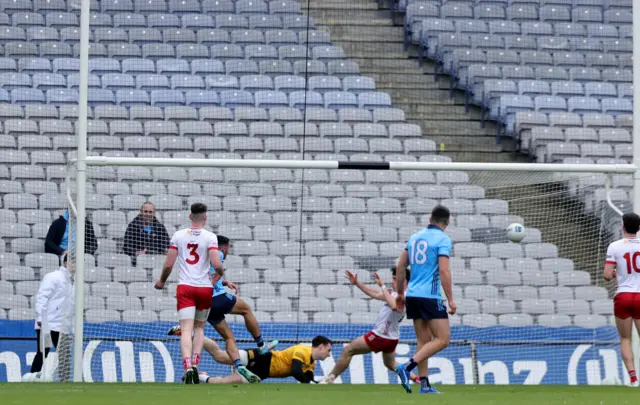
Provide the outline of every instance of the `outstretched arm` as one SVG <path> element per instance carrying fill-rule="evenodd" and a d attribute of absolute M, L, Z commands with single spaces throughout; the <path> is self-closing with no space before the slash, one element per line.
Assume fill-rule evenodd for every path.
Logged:
<path fill-rule="evenodd" d="M 383 296 L 381 291 L 371 288 L 365 285 L 358 280 L 357 275 L 347 270 L 345 273 L 347 279 L 354 285 L 358 288 L 365 294 L 370 297 L 374 299 L 383 301 L 385 300 Z"/>
<path fill-rule="evenodd" d="M 373 273 L 373 275 L 377 285 L 380 287 L 380 291 L 382 294 L 383 301 L 385 301 L 390 308 L 395 311 L 397 307 L 397 303 L 396 302 L 395 297 L 392 296 L 377 273 Z"/>
<path fill-rule="evenodd" d="M 309 375 L 303 371 L 303 365 L 301 361 L 296 359 L 295 358 L 292 362 L 292 374 L 291 374 L 295 379 L 301 383 L 306 384 L 307 384 L 313 381 L 313 378 L 309 378 Z"/>

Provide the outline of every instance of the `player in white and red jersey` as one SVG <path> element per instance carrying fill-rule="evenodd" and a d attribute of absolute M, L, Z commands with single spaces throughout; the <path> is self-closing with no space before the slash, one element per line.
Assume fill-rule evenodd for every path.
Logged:
<path fill-rule="evenodd" d="M 155 285 L 155 289 L 163 289 L 177 259 L 179 264 L 179 282 L 176 293 L 177 301 L 177 307 L 181 329 L 186 332 L 182 334 L 180 341 L 181 351 L 185 373 L 184 382 L 188 384 L 199 384 L 197 369 L 204 339 L 204 329 L 211 304 L 211 298 L 213 291 L 213 282 L 218 280 L 223 274 L 223 265 L 218 254 L 218 244 L 216 235 L 204 229 L 207 216 L 207 206 L 202 203 L 193 203 L 190 208 L 191 227 L 177 231 L 172 237 L 161 276 Z M 213 281 L 210 275 L 210 264 L 214 268 L 216 273 Z"/>
<path fill-rule="evenodd" d="M 345 347 L 333 370 L 328 374 L 323 383 L 333 383 L 337 377 L 347 369 L 353 356 L 365 354 L 382 352 L 384 365 L 390 370 L 395 372 L 395 368 L 399 365 L 395 360 L 395 350 L 400 337 L 400 325 L 406 312 L 397 310 L 395 298 L 397 294 L 396 275 L 396 269 L 394 265 L 391 269 L 393 275 L 392 290 L 388 290 L 377 273 L 373 273 L 376 283 L 380 287 L 380 291 L 369 287 L 358 280 L 356 274 L 346 270 L 346 278 L 354 285 L 370 297 L 384 302 L 380 309 L 374 329 L 367 333 L 355 339 Z M 411 377 L 415 382 L 419 382 L 419 377 L 412 374 Z M 409 273 L 407 269 L 406 280 L 409 281 Z"/>
<path fill-rule="evenodd" d="M 640 239 L 636 238 L 640 226 L 640 215 L 633 213 L 627 213 L 622 216 L 624 238 L 611 243 L 607 250 L 604 277 L 606 281 L 617 279 L 617 290 L 614 300 L 614 313 L 617 327 L 620 337 L 621 354 L 633 386 L 638 386 L 638 379 L 636 374 L 632 343 L 633 323 L 640 334 Z"/>

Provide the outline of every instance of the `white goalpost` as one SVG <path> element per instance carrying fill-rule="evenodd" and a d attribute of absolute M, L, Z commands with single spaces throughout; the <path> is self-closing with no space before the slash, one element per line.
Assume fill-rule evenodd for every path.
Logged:
<path fill-rule="evenodd" d="M 75 272 L 75 308 L 71 370 L 60 370 L 68 381 L 177 382 L 180 373 L 174 369 L 177 346 L 162 335 L 170 321 L 171 288 L 160 296 L 136 295 L 133 301 L 143 310 L 132 308 L 130 315 L 142 314 L 152 317 L 140 322 L 126 322 L 123 309 L 114 310 L 117 322 L 104 304 L 104 314 L 87 321 L 86 303 L 93 299 L 96 280 L 87 281 L 88 270 L 100 267 L 96 257 L 85 253 L 86 220 L 97 211 L 86 203 L 98 181 L 123 182 L 119 168 L 145 168 L 149 175 L 141 181 L 168 187 L 174 180 L 154 176 L 169 167 L 185 173 L 187 181 L 198 186 L 205 200 L 223 203 L 225 198 L 241 194 L 239 185 L 261 183 L 260 170 L 284 172 L 296 190 L 271 188 L 275 206 L 259 206 L 259 190 L 247 195 L 255 205 L 255 213 L 267 217 L 289 237 L 264 239 L 255 237 L 258 225 L 221 220 L 210 227 L 216 231 L 251 232 L 248 240 L 240 239 L 227 261 L 228 275 L 255 289 L 245 295 L 258 315 L 265 337 L 282 339 L 287 344 L 297 341 L 308 342 L 311 332 L 334 334 L 338 347 L 366 329 L 379 308 L 342 281 L 343 264 L 354 265 L 364 278 L 372 272 L 388 270 L 411 225 L 382 222 L 413 218 L 413 228 L 423 225 L 428 203 L 466 201 L 450 207 L 455 219 L 449 233 L 454 240 L 453 280 L 456 293 L 463 295 L 460 314 L 452 320 L 455 330 L 451 347 L 431 364 L 437 371 L 431 382 L 450 383 L 598 384 L 610 377 L 625 379 L 612 327 L 612 315 L 598 306 L 611 299 L 615 286 L 602 282 L 601 273 L 605 246 L 620 235 L 618 217 L 624 210 L 640 212 L 640 103 L 634 103 L 633 163 L 612 165 L 428 162 L 359 163 L 322 160 L 165 159 L 87 156 L 90 11 L 90 0 L 82 0 L 80 19 L 80 60 L 77 158 L 70 164 L 67 191 L 76 240 L 69 253 Z M 350 383 L 395 382 L 375 355 L 363 361 L 355 360 L 345 377 Z M 424 185 L 423 196 L 407 197 L 399 187 L 373 198 L 363 186 L 388 184 L 374 173 L 391 173 L 402 181 L 404 172 L 415 191 Z M 496 234 L 483 235 L 475 229 L 501 229 L 515 221 L 523 221 L 530 239 L 514 247 Z M 633 207 L 620 207 L 610 194 L 614 176 L 632 176 L 629 196 Z M 194 195 L 181 195 L 180 208 L 160 209 L 162 218 L 173 229 L 181 227 L 179 211 L 186 213 Z M 156 275 L 159 267 L 145 267 L 145 281 L 135 276 L 112 283 L 128 293 Z M 415 338 L 406 322 L 397 356 L 403 361 L 413 350 Z M 332 176 L 343 171 L 346 176 L 335 175 L 345 194 L 311 194 L 311 185 L 334 184 Z M 633 7 L 633 53 L 640 56 L 640 7 Z M 233 169 L 249 169 L 259 180 L 250 182 L 236 176 L 230 181 L 225 175 Z M 208 195 L 206 185 L 214 187 L 226 184 L 237 190 L 237 194 Z M 122 242 L 109 237 L 105 227 L 98 242 L 111 241 L 118 252 L 105 250 L 105 256 L 119 254 Z M 264 267 L 251 268 L 253 255 L 246 253 L 256 245 L 267 253 L 258 255 Z M 342 203 L 363 203 L 362 208 L 334 208 L 337 198 Z M 606 295 L 595 299 L 577 298 L 577 294 L 599 291 Z M 640 83 L 639 60 L 634 58 L 634 83 Z M 313 221 L 334 214 L 335 226 Z M 332 368 L 332 358 L 317 368 L 322 375 Z M 328 246 L 338 253 L 325 256 L 313 252 Z M 245 329 L 241 318 L 230 317 L 237 331 Z M 381 237 L 374 229 L 392 230 L 394 237 Z M 191 177 L 193 168 L 216 177 Z M 129 221 L 134 209 L 128 206 L 120 212 Z M 239 340 L 251 346 L 251 338 L 245 331 Z M 640 341 L 634 333 L 634 350 L 638 359 Z M 357 236 L 336 236 L 341 230 L 357 232 Z M 219 373 L 228 371 L 208 362 L 204 364 Z M 633 98 L 640 101 L 640 86 L 634 86 Z M 304 306 L 309 303 L 327 306 L 319 310 Z M 309 239 L 318 228 L 323 238 Z M 573 240 L 571 231 L 587 231 Z M 306 204 L 314 198 L 319 203 L 310 209 Z M 361 253 L 370 248 L 377 259 Z M 459 178 L 438 173 L 464 173 Z M 107 302 L 107 293 L 101 292 L 100 303 Z M 249 211 L 233 210 L 234 218 Z M 510 266 L 521 266 L 514 274 L 509 273 Z M 321 172 L 329 182 L 312 176 Z M 108 271 L 115 281 L 116 265 Z M 348 300 L 339 301 L 346 290 L 350 295 Z M 159 376 L 155 374 L 160 363 L 165 364 Z M 446 183 L 448 195 L 438 193 Z M 149 202 L 154 194 L 141 195 Z M 572 299 L 555 295 L 571 293 Z M 295 217 L 297 224 L 283 221 Z M 538 359 L 534 353 L 548 351 Z M 566 379 L 548 377 L 563 374 Z"/>
<path fill-rule="evenodd" d="M 575 361 L 575 376 L 563 383 L 598 383 L 614 375 L 621 381 L 625 378 L 614 339 L 610 309 L 613 286 L 600 280 L 605 246 L 618 236 L 620 210 L 611 198 L 611 180 L 636 173 L 635 165 L 484 164 L 480 163 L 424 162 L 359 163 L 331 161 L 124 158 L 88 156 L 85 161 L 88 176 L 76 189 L 94 192 L 101 181 L 111 179 L 126 183 L 133 172 L 155 185 L 139 202 L 152 201 L 170 234 L 184 225 L 189 203 L 202 200 L 212 208 L 210 230 L 231 237 L 234 246 L 226 262 L 228 278 L 240 282 L 240 296 L 251 304 L 266 337 L 289 342 L 308 340 L 310 333 L 320 330 L 345 343 L 365 330 L 377 311 L 377 304 L 364 301 L 356 289 L 344 286 L 342 272 L 354 267 L 368 284 L 371 271 L 384 272 L 394 262 L 409 234 L 425 224 L 428 212 L 438 201 L 450 206 L 454 218 L 448 231 L 454 242 L 452 277 L 461 311 L 451 322 L 465 334 L 453 342 L 443 358 L 433 359 L 442 383 L 506 383 L 501 369 L 488 369 L 483 365 L 495 358 L 514 370 L 541 367 L 539 361 L 517 360 L 523 350 L 558 350 L 558 359 L 544 359 L 550 369 Z M 162 336 L 171 324 L 174 288 L 160 296 L 136 292 L 157 277 L 162 255 L 138 259 L 137 268 L 123 263 L 120 237 L 109 225 L 93 223 L 101 228 L 96 256 L 83 255 L 80 237 L 71 255 L 76 273 L 76 329 L 74 339 L 74 382 L 89 374 L 92 381 L 169 381 L 179 374 L 171 364 L 172 375 L 157 370 L 158 362 L 173 363 L 178 349 Z M 94 309 L 86 310 L 88 281 L 97 300 L 111 299 L 97 289 L 110 286 L 85 277 L 87 268 L 96 267 L 110 266 L 116 287 L 126 289 L 131 310 L 111 311 L 118 319 L 96 318 Z M 392 381 L 388 376 L 381 377 L 374 358 L 349 371 L 349 382 Z M 194 196 L 192 190 L 177 201 L 165 201 L 152 190 L 174 186 L 181 177 L 203 193 Z M 416 188 L 417 198 L 411 198 L 401 186 L 382 189 L 382 199 L 367 194 L 369 184 L 384 184 L 390 176 Z M 512 222 L 524 223 L 528 236 L 520 245 L 507 242 L 503 230 Z M 101 199 L 111 197 L 91 193 L 91 204 L 81 216 L 81 204 L 76 204 L 78 234 L 88 212 L 97 216 Z M 252 345 L 241 318 L 229 317 L 245 346 Z M 346 198 L 331 194 L 332 184 L 319 185 L 318 173 L 345 188 Z M 415 338 L 408 323 L 402 330 L 407 355 Z M 113 209 L 132 219 L 138 206 L 118 207 L 115 196 Z M 292 182 L 288 190 L 276 188 L 268 180 L 287 179 Z M 319 222 L 321 218 L 345 218 L 347 227 Z M 253 217 L 267 217 L 270 225 L 244 221 L 253 209 Z M 463 368 L 448 375 L 441 362 Z M 365 204 L 360 208 L 339 205 L 347 201 Z M 393 238 L 375 234 L 379 226 L 382 232 L 393 232 Z M 389 224 L 389 220 L 404 221 L 414 220 L 414 224 Z M 217 373 L 225 372 L 212 363 L 205 363 Z M 322 366 L 323 374 L 331 368 L 331 361 Z M 317 249 L 336 249 L 331 253 L 317 253 Z M 159 349 L 160 357 L 145 351 Z M 258 180 L 268 192 L 263 195 Z"/>

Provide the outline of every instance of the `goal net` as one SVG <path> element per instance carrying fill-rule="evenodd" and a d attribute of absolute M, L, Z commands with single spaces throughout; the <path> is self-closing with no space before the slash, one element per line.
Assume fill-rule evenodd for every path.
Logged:
<path fill-rule="evenodd" d="M 178 382 L 182 375 L 178 338 L 166 334 L 177 322 L 176 303 L 177 269 L 172 273 L 164 290 L 155 290 L 170 235 L 189 224 L 189 204 L 203 201 L 209 208 L 207 228 L 232 240 L 225 262 L 225 278 L 239 285 L 239 296 L 251 306 L 266 340 L 278 339 L 281 347 L 310 342 L 315 335 L 324 335 L 334 340 L 333 356 L 315 367 L 318 378 L 330 371 L 346 343 L 371 329 L 382 303 L 370 299 L 344 277 L 345 269 L 356 273 L 363 284 L 372 285 L 374 271 L 391 287 L 391 269 L 411 235 L 429 223 L 429 214 L 437 203 L 450 208 L 453 217 L 446 232 L 453 241 L 451 268 L 458 313 L 451 317 L 452 339 L 450 346 L 429 361 L 432 383 L 593 384 L 626 377 L 616 341 L 611 300 L 615 286 L 601 280 L 606 244 L 621 236 L 619 215 L 610 207 L 606 196 L 622 211 L 629 211 L 630 174 L 461 171 L 428 171 L 258 168 L 244 167 L 172 167 L 169 159 L 166 166 L 90 166 L 87 175 L 86 211 L 92 231 L 87 233 L 84 278 L 83 380 L 103 382 Z M 385 368 L 380 354 L 356 356 L 339 381 L 345 383 L 396 383 L 398 378 Z M 405 361 L 415 350 L 415 335 L 410 321 L 404 320 L 397 352 L 398 361 Z M 242 317 L 229 314 L 228 320 L 242 348 L 256 347 Z M 527 235 L 520 244 L 507 241 L 505 230 L 511 222 L 525 225 Z M 230 372 L 204 352 L 200 369 L 212 375 L 224 375 Z M 214 330 L 207 325 L 206 334 L 225 347 Z M 75 267 L 77 254 L 71 244 L 70 265 Z"/>

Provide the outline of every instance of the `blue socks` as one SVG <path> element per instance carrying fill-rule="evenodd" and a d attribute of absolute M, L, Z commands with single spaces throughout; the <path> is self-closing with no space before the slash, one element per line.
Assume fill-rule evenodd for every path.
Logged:
<path fill-rule="evenodd" d="M 410 361 L 405 364 L 406 369 L 410 372 L 417 367 L 417 364 L 413 358 L 411 358 Z"/>
<path fill-rule="evenodd" d="M 241 359 L 238 359 L 234 361 L 234 367 L 237 368 L 241 366 L 242 366 L 242 364 L 240 360 Z"/>
<path fill-rule="evenodd" d="M 261 335 L 257 337 L 254 337 L 254 340 L 258 347 L 260 348 L 264 346 L 264 342 Z"/>

